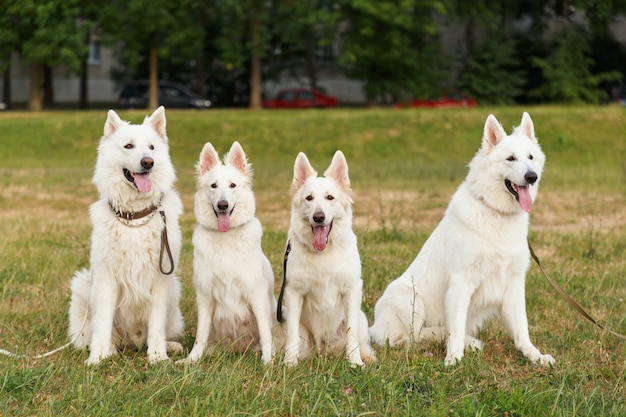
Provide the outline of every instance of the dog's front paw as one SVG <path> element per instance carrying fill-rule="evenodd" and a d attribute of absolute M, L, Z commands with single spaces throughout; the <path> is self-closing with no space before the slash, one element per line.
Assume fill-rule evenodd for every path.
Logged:
<path fill-rule="evenodd" d="M 295 357 L 285 357 L 284 362 L 284 364 L 288 367 L 293 367 L 297 365 L 298 363 L 298 358 L 297 356 Z"/>
<path fill-rule="evenodd" d="M 444 360 L 444 364 L 446 367 L 450 366 L 454 366 L 460 363 L 461 359 L 462 359 L 462 355 L 452 355 L 448 354 Z"/>
<path fill-rule="evenodd" d="M 354 361 L 349 361 L 351 364 L 351 368 L 364 367 L 365 365 L 365 363 L 361 360 L 360 360 L 353 362 Z"/>
<path fill-rule="evenodd" d="M 85 364 L 90 365 L 96 365 L 107 358 L 116 354 L 117 350 L 113 345 L 108 349 L 101 349 L 95 348 L 90 350 L 90 354 L 88 358 L 85 362 Z"/>
<path fill-rule="evenodd" d="M 551 355 L 547 354 L 540 354 L 533 362 L 539 365 L 544 366 L 552 366 L 556 364 L 555 360 Z"/>
<path fill-rule="evenodd" d="M 166 352 L 151 351 L 149 352 L 148 353 L 148 361 L 151 365 L 164 361 L 171 359 L 168 357 Z"/>
<path fill-rule="evenodd" d="M 270 352 L 269 354 L 263 353 L 261 357 L 263 364 L 267 365 L 273 362 L 273 354 Z"/>
<path fill-rule="evenodd" d="M 188 358 L 178 360 L 174 363 L 177 365 L 192 365 L 196 363 L 197 361 L 190 358 L 191 357 L 186 357 Z"/>

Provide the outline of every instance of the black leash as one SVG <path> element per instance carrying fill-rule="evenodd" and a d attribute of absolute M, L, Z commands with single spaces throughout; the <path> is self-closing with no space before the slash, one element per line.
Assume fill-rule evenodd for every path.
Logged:
<path fill-rule="evenodd" d="M 599 328 L 606 331 L 616 337 L 626 340 L 626 336 L 623 335 L 606 328 L 600 324 L 575 300 L 555 281 L 550 277 L 544 269 L 532 248 L 528 240 L 528 245 L 531 256 L 537 264 L 543 275 L 551 285 L 567 302 L 570 306 L 585 318 Z"/>
<path fill-rule="evenodd" d="M 160 272 L 165 275 L 169 275 L 173 273 L 174 269 L 174 263 L 168 239 L 167 232 L 166 217 L 164 211 L 160 210 L 159 213 L 163 219 L 164 227 L 161 236 L 161 247 L 159 257 L 159 266 Z M 169 271 L 164 271 L 163 264 L 163 259 L 164 251 L 166 251 L 169 259 L 170 267 Z"/>
<path fill-rule="evenodd" d="M 283 279 L 279 296 L 278 300 L 277 313 L 277 319 L 280 324 L 285 320 L 282 314 L 282 302 L 287 280 L 286 281 L 287 262 L 288 258 L 291 248 L 290 241 L 287 242 L 286 250 L 284 255 L 283 270 Z"/>

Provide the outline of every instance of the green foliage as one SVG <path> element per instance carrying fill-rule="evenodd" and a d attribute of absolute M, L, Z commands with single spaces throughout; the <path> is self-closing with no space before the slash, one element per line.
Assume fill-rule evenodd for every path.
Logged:
<path fill-rule="evenodd" d="M 351 77 L 364 81 L 366 94 L 369 100 L 388 94 L 397 97 L 405 91 L 415 95 L 428 95 L 447 74 L 445 61 L 435 23 L 431 16 L 436 13 L 445 13 L 444 4 L 437 0 L 428 1 L 360 0 L 346 0 L 339 3 L 350 25 L 342 38 L 342 55 L 340 62 Z"/>
<path fill-rule="evenodd" d="M 482 104 L 513 104 L 520 95 L 524 86 L 526 77 L 521 67 L 521 61 L 517 54 L 517 44 L 514 37 L 501 31 L 494 31 L 486 36 L 485 40 L 468 59 L 466 71 L 461 75 L 457 85 L 461 89 L 476 99 Z"/>
<path fill-rule="evenodd" d="M 601 83 L 606 81 L 618 83 L 622 78 L 622 74 L 617 71 L 609 71 L 593 74 L 591 70 L 594 64 L 588 39 L 582 30 L 571 30 L 565 32 L 562 36 L 557 38 L 553 53 L 546 58 L 533 57 L 532 64 L 542 70 L 544 82 L 530 92 L 531 96 L 548 101 L 568 103 L 599 103 L 608 99 L 608 94 L 599 87 Z"/>
<path fill-rule="evenodd" d="M 79 70 L 82 56 L 88 51 L 84 40 L 91 27 L 89 23 L 81 19 L 81 2 L 77 0 L 60 1 L 52 0 L 27 0 L 18 2 L 2 1 L 6 4 L 0 22 L 4 28 L 0 33 L 0 41 L 5 41 L 12 50 L 19 51 L 27 62 L 36 60 L 51 67 L 64 65 L 75 71 Z"/>
<path fill-rule="evenodd" d="M 198 23 L 197 17 L 201 12 L 198 2 L 191 0 L 173 2 L 169 1 L 123 0 L 112 0 L 102 5 L 97 16 L 105 40 L 112 45 L 123 44 L 122 61 L 129 71 L 136 70 L 141 64 L 146 65 L 150 48 L 157 48 L 160 56 L 166 59 L 174 65 L 197 57 L 197 52 L 201 47 L 201 42 L 203 38 L 203 29 Z M 146 70 L 140 78 L 149 78 Z"/>

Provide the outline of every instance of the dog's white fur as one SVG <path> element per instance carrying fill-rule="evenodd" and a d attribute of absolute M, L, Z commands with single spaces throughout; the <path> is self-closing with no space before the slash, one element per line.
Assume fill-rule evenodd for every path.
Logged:
<path fill-rule="evenodd" d="M 288 234 L 291 250 L 288 258 L 284 296 L 286 327 L 285 364 L 296 365 L 300 356 L 304 357 L 312 349 L 334 351 L 345 349 L 348 360 L 354 365 L 362 365 L 375 360 L 375 354 L 369 343 L 366 317 L 361 310 L 362 289 L 361 268 L 356 236 L 352 229 L 352 204 L 350 183 L 346 159 L 341 151 L 337 151 L 323 177 L 319 177 L 304 153 L 299 153 L 294 164 L 294 175 L 291 191 L 292 197 L 290 226 Z"/>
<path fill-rule="evenodd" d="M 198 223 L 193 236 L 194 254 L 194 283 L 197 295 L 198 321 L 196 340 L 193 349 L 183 363 L 193 363 L 199 360 L 207 348 L 219 343 L 225 347 L 240 351 L 260 347 L 264 364 L 270 362 L 273 357 L 272 334 L 273 318 L 276 311 L 276 301 L 274 295 L 274 278 L 270 263 L 261 248 L 262 229 L 260 221 L 255 217 L 255 200 L 252 188 L 252 169 L 240 144 L 234 141 L 222 164 L 217 153 L 211 143 L 204 144 L 197 167 L 197 191 L 195 195 L 195 213 Z"/>
<path fill-rule="evenodd" d="M 545 365 L 555 363 L 552 356 L 542 353 L 530 342 L 525 303 L 525 275 L 530 263 L 530 257 L 527 239 L 529 212 L 536 197 L 545 159 L 535 136 L 533 122 L 528 114 L 524 113 L 520 124 L 509 137 L 494 116 L 489 114 L 485 124 L 482 145 L 469 165 L 468 175 L 452 198 L 443 218 L 408 269 L 397 279 L 391 283 L 375 306 L 375 321 L 370 330 L 372 341 L 380 346 L 388 342 L 392 346 L 430 338 L 448 338 L 445 365 L 453 365 L 463 358 L 464 348 L 481 349 L 482 345 L 475 337 L 484 321 L 495 314 L 500 316 L 517 349 L 530 360 Z M 508 179 L 519 196 L 519 203 L 504 183 Z"/>
<path fill-rule="evenodd" d="M 96 364 L 125 347 L 132 345 L 139 347 L 146 344 L 149 363 L 168 359 L 167 350 L 183 350 L 179 343 L 167 341 L 183 332 L 183 318 L 179 308 L 180 286 L 176 273 L 165 275 L 160 271 L 159 258 L 164 220 L 157 211 L 164 211 L 166 218 L 167 234 L 174 263 L 177 267 L 181 246 L 181 231 L 177 220 L 182 212 L 182 202 L 174 188 L 175 172 L 170 160 L 164 107 L 159 107 L 138 126 L 121 120 L 113 110 L 109 111 L 100 143 L 93 181 L 99 191 L 99 198 L 90 208 L 90 215 L 93 225 L 90 260 L 91 268 L 77 271 L 71 283 L 71 300 L 69 312 L 69 335 L 77 348 L 89 347 L 90 353 L 86 364 Z M 159 206 L 158 210 L 146 217 L 123 223 L 114 211 L 128 213 L 139 212 L 152 206 Z M 172 267 L 165 253 L 163 263 L 164 271 Z"/>

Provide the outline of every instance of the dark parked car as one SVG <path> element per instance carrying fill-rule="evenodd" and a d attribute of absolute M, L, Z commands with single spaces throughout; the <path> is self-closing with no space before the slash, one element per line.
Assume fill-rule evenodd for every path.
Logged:
<path fill-rule="evenodd" d="M 211 101 L 191 91 L 183 85 L 173 82 L 159 81 L 159 95 L 158 99 L 159 103 L 167 108 L 195 108 L 202 109 L 211 107 Z M 118 106 L 125 109 L 136 108 L 147 108 L 149 100 L 149 84 L 146 80 L 127 84 L 121 90 L 118 100 Z"/>
<path fill-rule="evenodd" d="M 275 98 L 271 100 L 266 100 L 261 104 L 266 108 L 317 108 L 334 107 L 338 106 L 338 100 L 336 97 L 324 95 L 324 94 L 317 90 L 309 88 L 292 88 L 279 91 Z"/>

